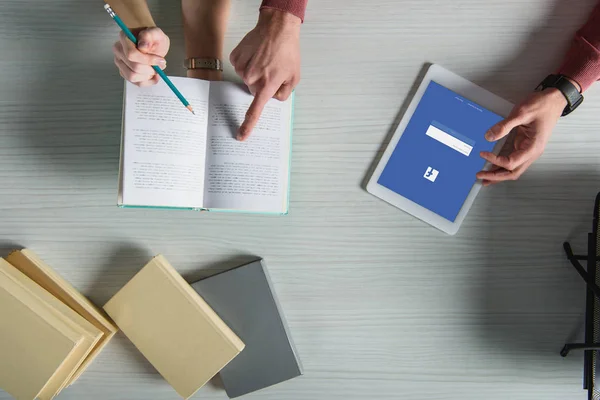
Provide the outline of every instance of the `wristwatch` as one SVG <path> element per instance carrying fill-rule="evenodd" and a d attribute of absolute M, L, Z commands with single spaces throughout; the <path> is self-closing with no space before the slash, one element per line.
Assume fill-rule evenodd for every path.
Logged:
<path fill-rule="evenodd" d="M 548 88 L 555 88 L 559 90 L 567 100 L 567 105 L 563 111 L 562 116 L 565 116 L 569 114 L 573 111 L 583 102 L 584 98 L 576 86 L 572 83 L 563 75 L 548 75 L 538 86 L 535 90 L 538 91 L 542 91 Z"/>
<path fill-rule="evenodd" d="M 221 60 L 214 58 L 201 58 L 194 57 L 185 59 L 184 64 L 185 69 L 206 69 L 222 71 L 223 69 Z"/>

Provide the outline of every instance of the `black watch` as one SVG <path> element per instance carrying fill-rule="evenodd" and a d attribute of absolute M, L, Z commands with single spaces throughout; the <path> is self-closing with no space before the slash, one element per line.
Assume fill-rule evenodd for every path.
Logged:
<path fill-rule="evenodd" d="M 535 90 L 538 91 L 542 91 L 548 88 L 555 88 L 559 90 L 567 100 L 567 105 L 563 111 L 562 116 L 565 116 L 569 114 L 573 111 L 583 102 L 584 98 L 576 86 L 572 83 L 563 75 L 548 75 L 538 86 Z"/>

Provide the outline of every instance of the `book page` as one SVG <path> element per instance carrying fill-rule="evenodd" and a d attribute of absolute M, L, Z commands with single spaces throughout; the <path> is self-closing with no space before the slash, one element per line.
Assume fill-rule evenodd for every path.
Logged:
<path fill-rule="evenodd" d="M 259 121 L 249 139 L 242 143 L 234 138 L 254 97 L 237 84 L 225 82 L 211 82 L 209 105 L 207 156 L 204 196 L 204 208 L 220 209 L 272 213 L 282 213 L 287 211 L 287 201 L 290 154 L 292 98 L 284 102 L 273 99 L 266 105 Z"/>
<path fill-rule="evenodd" d="M 126 83 L 125 98 L 123 154 L 122 167 L 122 201 L 125 206 L 142 206 L 196 208 L 201 207 L 203 202 L 209 85 L 208 81 L 186 78 L 170 77 L 171 80 L 193 107 L 196 115 L 190 113 L 166 84 L 162 81 L 152 87 L 140 88 L 130 83 Z"/>

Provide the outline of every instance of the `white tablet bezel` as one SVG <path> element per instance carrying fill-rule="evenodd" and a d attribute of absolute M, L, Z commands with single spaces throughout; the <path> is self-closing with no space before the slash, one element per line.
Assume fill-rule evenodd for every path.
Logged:
<path fill-rule="evenodd" d="M 476 181 L 459 212 L 454 222 L 448 220 L 412 201 L 379 184 L 378 181 L 381 174 L 419 103 L 430 82 L 433 81 L 480 105 L 485 108 L 503 117 L 507 117 L 513 107 L 511 103 L 451 72 L 438 65 L 432 64 L 429 68 L 400 122 L 383 155 L 367 184 L 366 190 L 375 196 L 416 217 L 448 234 L 453 235 L 457 232 L 473 203 L 482 185 L 480 181 Z M 493 151 L 497 154 L 505 141 L 501 140 L 496 144 Z"/>

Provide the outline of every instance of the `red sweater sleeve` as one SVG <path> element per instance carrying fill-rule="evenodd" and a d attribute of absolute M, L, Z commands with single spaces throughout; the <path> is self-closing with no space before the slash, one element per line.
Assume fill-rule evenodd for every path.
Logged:
<path fill-rule="evenodd" d="M 561 67 L 558 72 L 578 82 L 581 86 L 583 91 L 590 87 L 594 82 L 600 79 L 600 2 L 595 8 L 586 24 L 578 31 Z"/>
<path fill-rule="evenodd" d="M 260 9 L 267 8 L 272 8 L 291 13 L 299 18 L 304 21 L 305 12 L 308 0 L 263 0 Z"/>

